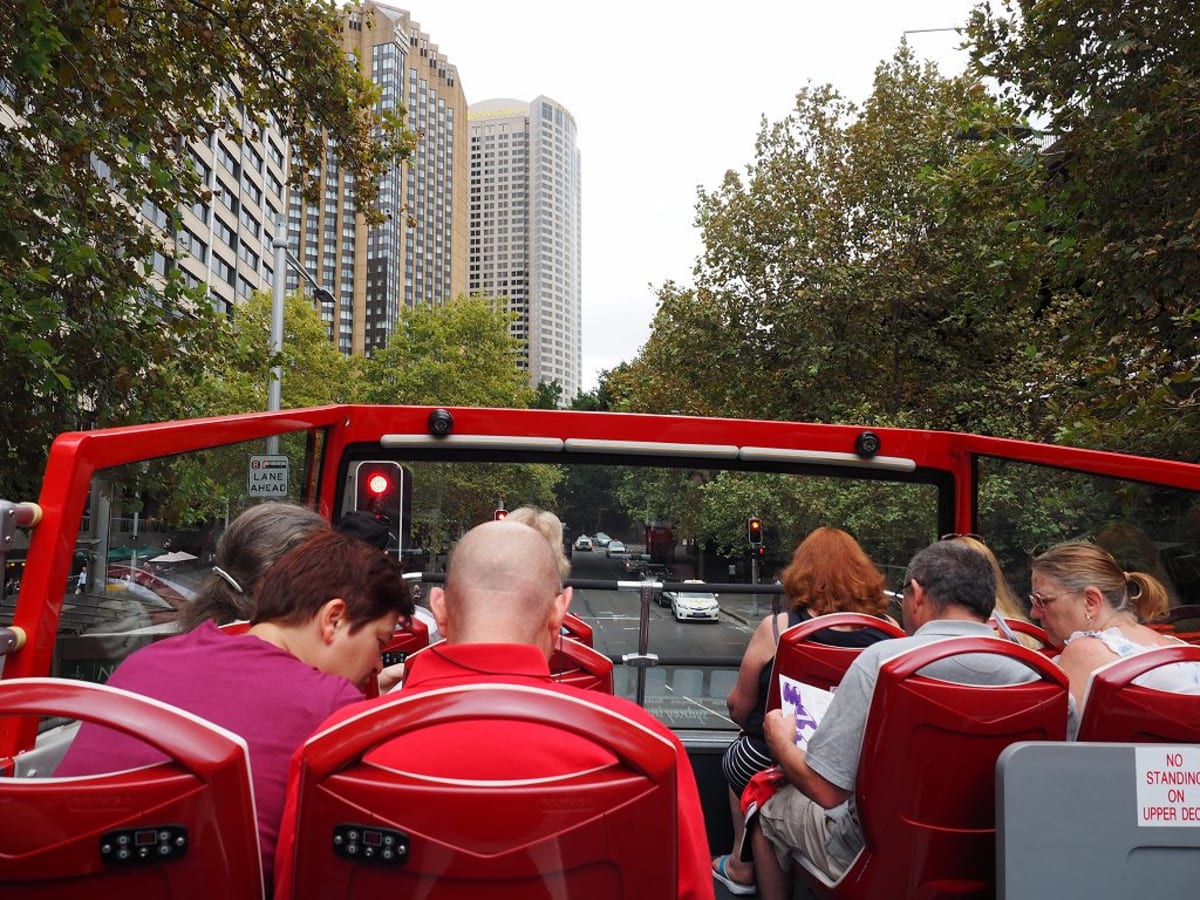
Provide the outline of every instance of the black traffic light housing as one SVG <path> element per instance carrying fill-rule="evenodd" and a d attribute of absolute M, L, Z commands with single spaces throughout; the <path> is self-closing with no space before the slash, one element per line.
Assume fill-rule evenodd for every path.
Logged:
<path fill-rule="evenodd" d="M 508 515 L 508 511 L 502 507 L 498 507 L 494 512 L 493 518 L 497 521 L 505 519 Z"/>
<path fill-rule="evenodd" d="M 358 463 L 354 476 L 354 509 L 368 513 L 387 526 L 392 536 L 393 546 L 399 549 L 404 507 L 404 472 L 401 466 L 393 461 L 364 461 Z"/>
<path fill-rule="evenodd" d="M 748 544 L 752 547 L 760 547 L 763 542 L 763 531 L 761 518 L 757 516 L 750 516 L 747 521 L 747 530 Z"/>

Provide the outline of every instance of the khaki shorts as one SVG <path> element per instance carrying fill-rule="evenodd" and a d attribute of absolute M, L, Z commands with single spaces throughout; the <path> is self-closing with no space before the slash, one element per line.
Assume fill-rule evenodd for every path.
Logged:
<path fill-rule="evenodd" d="M 758 819 L 763 834 L 771 843 L 780 866 L 785 871 L 792 870 L 794 853 L 801 854 L 832 881 L 836 881 L 844 871 L 844 866 L 830 856 L 827 847 L 831 830 L 831 821 L 827 810 L 789 784 L 781 787 L 761 808 Z"/>

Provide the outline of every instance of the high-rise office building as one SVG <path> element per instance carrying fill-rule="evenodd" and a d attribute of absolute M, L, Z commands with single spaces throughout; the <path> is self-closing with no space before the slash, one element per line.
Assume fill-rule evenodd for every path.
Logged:
<path fill-rule="evenodd" d="M 283 213 L 286 191 L 285 153 L 287 144 L 278 129 L 270 126 L 261 135 L 249 120 L 241 122 L 242 139 L 240 145 L 219 129 L 187 149 L 192 163 L 200 173 L 204 185 L 211 193 L 211 200 L 181 210 L 181 229 L 173 236 L 173 260 L 157 252 L 153 254 L 154 269 L 163 276 L 176 265 L 188 286 L 205 285 L 215 306 L 227 312 L 255 291 L 270 291 L 272 282 L 272 241 L 277 220 Z M 147 202 L 142 208 L 143 217 L 167 232 L 167 215 Z"/>
<path fill-rule="evenodd" d="M 567 109 L 543 95 L 528 103 L 510 99 L 492 99 L 470 105 L 470 176 L 469 291 L 503 299 L 516 316 L 512 333 L 526 343 L 523 364 L 533 385 L 558 381 L 564 403 L 572 400 L 582 387 L 581 287 L 581 158 L 576 143 L 576 122 Z"/>
<path fill-rule="evenodd" d="M 290 249 L 336 301 L 322 312 L 333 324 L 334 341 L 344 353 L 363 353 L 385 344 L 394 330 L 402 306 L 439 305 L 467 291 L 467 105 L 456 70 L 407 12 L 369 1 L 345 13 L 342 42 L 346 51 L 357 53 L 364 71 L 380 89 L 380 110 L 407 109 L 406 125 L 421 136 L 411 159 L 382 176 L 377 204 L 386 220 L 368 229 L 358 210 L 354 180 L 339 167 L 334 147 L 327 155 L 321 177 L 319 205 L 306 204 L 294 191 L 288 199 L 288 240 Z M 288 272 L 288 290 L 300 287 L 297 274 Z"/>

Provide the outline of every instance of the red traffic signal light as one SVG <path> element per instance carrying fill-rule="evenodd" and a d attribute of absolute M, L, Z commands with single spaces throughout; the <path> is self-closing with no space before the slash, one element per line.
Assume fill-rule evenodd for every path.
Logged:
<path fill-rule="evenodd" d="M 501 508 L 497 508 L 494 513 L 494 520 L 502 520 L 506 518 L 508 513 L 507 509 Z"/>
<path fill-rule="evenodd" d="M 369 494 L 376 497 L 386 494 L 393 487 L 393 479 L 383 472 L 374 472 L 369 474 L 366 480 L 366 487 Z"/>
<path fill-rule="evenodd" d="M 747 528 L 748 542 L 752 547 L 761 546 L 763 541 L 762 526 L 762 519 L 756 516 L 747 518 Z"/>
<path fill-rule="evenodd" d="M 366 512 L 378 519 L 385 520 L 394 529 L 401 523 L 404 490 L 401 465 L 391 461 L 365 461 L 358 463 L 354 475 L 354 509 Z"/>

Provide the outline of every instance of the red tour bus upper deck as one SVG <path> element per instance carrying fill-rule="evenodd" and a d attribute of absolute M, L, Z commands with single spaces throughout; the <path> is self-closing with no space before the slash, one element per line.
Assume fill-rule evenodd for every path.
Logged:
<path fill-rule="evenodd" d="M 15 679 L 102 682 L 127 654 L 174 631 L 176 618 L 211 572 L 213 548 L 231 519 L 254 502 L 283 499 L 306 506 L 332 521 L 352 509 L 367 509 L 389 525 L 390 548 L 422 591 L 442 580 L 448 549 L 468 528 L 525 504 L 550 509 L 565 523 L 564 547 L 572 566 L 574 637 L 591 643 L 591 651 L 557 659 L 564 677 L 595 679 L 639 703 L 676 733 L 688 749 L 704 801 L 709 842 L 715 854 L 730 846 L 730 815 L 719 760 L 738 730 L 724 706 L 748 638 L 764 615 L 786 603 L 775 578 L 807 531 L 829 524 L 851 532 L 899 592 L 906 563 L 915 551 L 948 533 L 982 535 L 1020 597 L 1028 593 L 1030 559 L 1062 540 L 1091 540 L 1109 549 L 1126 569 L 1150 572 L 1168 587 L 1173 618 L 1156 626 L 1189 636 L 1200 627 L 1187 608 L 1200 605 L 1200 465 L 952 432 L 787 422 L 569 411 L 342 405 L 65 433 L 53 442 L 39 498 L 0 500 L 0 551 L 8 557 L 0 603 L 0 686 Z M 0 762 L 9 783 L 49 775 L 71 736 L 71 703 L 54 699 L 47 715 L 0 715 Z M 697 579 L 719 600 L 716 627 L 677 620 L 660 596 Z M 1173 847 L 1200 848 L 1200 829 L 1181 821 L 1151 829 Z M 1007 891 L 1004 821 L 999 822 L 998 871 L 984 893 Z M 600 533 L 626 545 L 626 554 L 611 558 L 595 541 L 577 548 L 575 537 Z M 1133 755 L 1112 761 L 1135 793 Z M 411 653 L 422 642 L 398 637 L 394 652 Z M 757 519 L 754 547 L 747 539 L 748 520 Z M 278 453 L 266 453 L 266 439 L 278 438 Z"/>

